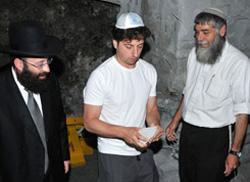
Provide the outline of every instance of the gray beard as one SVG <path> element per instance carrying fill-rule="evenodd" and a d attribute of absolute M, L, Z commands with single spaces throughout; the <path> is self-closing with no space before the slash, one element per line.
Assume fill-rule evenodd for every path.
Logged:
<path fill-rule="evenodd" d="M 217 34 L 215 38 L 215 41 L 207 48 L 202 48 L 201 46 L 202 42 L 197 42 L 196 40 L 196 53 L 197 59 L 200 63 L 207 64 L 211 64 L 211 65 L 215 63 L 217 59 L 221 54 L 225 43 L 225 39 L 219 35 Z"/>

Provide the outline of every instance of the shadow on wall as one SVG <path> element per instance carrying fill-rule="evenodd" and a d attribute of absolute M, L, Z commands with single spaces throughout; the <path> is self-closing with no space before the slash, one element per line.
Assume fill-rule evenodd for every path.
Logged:
<path fill-rule="evenodd" d="M 10 61 L 10 56 L 9 55 L 0 53 L 0 67 L 5 66 L 3 65 L 9 64 L 11 60 Z"/>
<path fill-rule="evenodd" d="M 59 78 L 62 76 L 65 71 L 65 65 L 63 60 L 58 57 L 55 57 L 53 61 L 50 66 L 51 71 L 55 73 L 55 75 Z"/>

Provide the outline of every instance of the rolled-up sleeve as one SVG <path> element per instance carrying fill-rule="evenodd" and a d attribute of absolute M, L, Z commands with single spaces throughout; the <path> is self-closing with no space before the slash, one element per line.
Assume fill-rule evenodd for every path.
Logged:
<path fill-rule="evenodd" d="M 237 65 L 236 64 L 236 69 L 233 75 L 232 82 L 233 95 L 234 113 L 235 115 L 240 114 L 250 114 L 250 63 L 248 59 L 244 61 L 241 61 L 241 64 Z"/>

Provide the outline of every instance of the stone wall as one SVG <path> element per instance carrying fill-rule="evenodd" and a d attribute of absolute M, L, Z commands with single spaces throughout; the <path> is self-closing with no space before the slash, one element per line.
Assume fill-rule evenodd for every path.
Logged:
<path fill-rule="evenodd" d="M 9 0 L 0 0 L 0 44 L 4 45 L 8 43 L 8 26 L 10 22 L 15 21 L 30 19 L 41 21 L 44 26 L 48 34 L 55 35 L 64 41 L 65 47 L 53 64 L 52 67 L 59 77 L 61 83 L 63 100 L 67 115 L 72 115 L 74 116 L 81 115 L 82 111 L 82 90 L 89 75 L 92 70 L 107 58 L 113 54 L 111 39 L 111 31 L 119 11 L 119 6 L 113 4 L 90 0 Z M 0 54 L 0 59 L 1 57 L 0 66 L 8 62 L 8 56 Z"/>

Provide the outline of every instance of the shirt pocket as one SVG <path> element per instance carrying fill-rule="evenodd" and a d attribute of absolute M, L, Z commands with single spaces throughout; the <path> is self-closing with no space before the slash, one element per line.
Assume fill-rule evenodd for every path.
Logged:
<path fill-rule="evenodd" d="M 204 103 L 205 108 L 213 108 L 220 107 L 227 104 L 228 103 L 230 99 L 230 94 L 229 96 L 230 90 L 230 88 L 229 81 L 224 79 L 218 78 L 216 76 L 212 76 L 206 85 L 204 95 L 206 101 Z"/>

